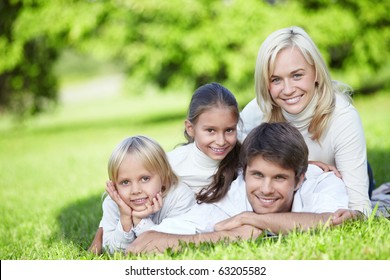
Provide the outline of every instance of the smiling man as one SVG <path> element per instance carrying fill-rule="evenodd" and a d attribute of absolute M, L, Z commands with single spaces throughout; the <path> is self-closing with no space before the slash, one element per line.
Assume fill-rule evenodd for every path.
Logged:
<path fill-rule="evenodd" d="M 133 253 L 155 251 L 163 251 L 167 248 L 179 248 L 180 241 L 197 243 L 205 241 L 215 242 L 219 240 L 228 238 L 229 240 L 255 238 L 264 230 L 268 230 L 274 233 L 287 232 L 298 227 L 304 230 L 322 223 L 326 224 L 338 209 L 348 209 L 348 198 L 345 185 L 333 172 L 324 172 L 316 166 L 308 164 L 308 150 L 305 142 L 298 130 L 287 123 L 264 123 L 251 131 L 243 143 L 240 158 L 241 173 L 232 184 L 228 193 L 221 201 L 214 203 L 204 203 L 195 205 L 189 212 L 171 219 L 166 219 L 150 231 L 143 233 L 125 251 Z"/>

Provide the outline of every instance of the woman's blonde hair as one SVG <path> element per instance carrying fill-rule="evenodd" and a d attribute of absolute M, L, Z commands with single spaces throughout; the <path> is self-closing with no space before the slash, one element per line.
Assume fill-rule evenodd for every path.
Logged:
<path fill-rule="evenodd" d="M 269 122 L 278 122 L 285 121 L 280 107 L 273 101 L 269 92 L 270 77 L 274 70 L 276 57 L 279 52 L 285 49 L 295 47 L 299 49 L 307 62 L 314 67 L 316 75 L 316 80 L 312 82 L 316 84 L 315 93 L 317 97 L 317 103 L 314 114 L 308 129 L 312 139 L 319 141 L 323 132 L 327 127 L 331 115 L 335 107 L 336 94 L 344 95 L 350 101 L 351 87 L 336 81 L 332 81 L 329 71 L 323 58 L 317 47 L 308 34 L 300 27 L 295 26 L 278 30 L 269 35 L 260 47 L 257 58 L 255 72 L 255 86 L 257 101 L 264 115 L 264 121 Z"/>
<path fill-rule="evenodd" d="M 162 193 L 164 197 L 170 188 L 178 183 L 178 178 L 173 171 L 168 161 L 166 154 L 161 146 L 155 141 L 145 136 L 132 136 L 134 137 L 129 137 L 120 142 L 113 151 L 108 162 L 108 174 L 111 181 L 116 182 L 118 177 L 118 171 L 125 155 L 130 155 L 134 157 L 143 164 L 143 165 L 148 171 L 157 173 L 160 177 L 162 182 Z"/>

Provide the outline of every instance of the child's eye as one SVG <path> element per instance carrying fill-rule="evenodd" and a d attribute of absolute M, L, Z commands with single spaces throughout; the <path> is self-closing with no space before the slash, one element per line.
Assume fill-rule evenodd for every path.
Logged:
<path fill-rule="evenodd" d="M 142 182 L 148 182 L 150 179 L 150 177 L 148 176 L 143 176 L 141 179 Z"/>
<path fill-rule="evenodd" d="M 214 129 L 207 129 L 207 132 L 212 133 L 214 132 Z"/>
<path fill-rule="evenodd" d="M 231 128 L 230 128 L 226 130 L 227 133 L 231 133 L 235 131 L 235 129 Z"/>
<path fill-rule="evenodd" d="M 129 185 L 129 180 L 124 180 L 120 182 L 120 184 L 125 186 Z"/>

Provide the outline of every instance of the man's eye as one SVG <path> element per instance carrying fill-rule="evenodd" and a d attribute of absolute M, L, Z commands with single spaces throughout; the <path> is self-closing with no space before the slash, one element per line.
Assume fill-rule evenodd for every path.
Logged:
<path fill-rule="evenodd" d="M 263 177 L 263 174 L 259 172 L 257 172 L 253 173 L 253 176 L 256 177 L 260 178 Z"/>
<path fill-rule="evenodd" d="M 275 179 L 279 181 L 280 181 L 287 179 L 283 176 L 276 176 Z"/>

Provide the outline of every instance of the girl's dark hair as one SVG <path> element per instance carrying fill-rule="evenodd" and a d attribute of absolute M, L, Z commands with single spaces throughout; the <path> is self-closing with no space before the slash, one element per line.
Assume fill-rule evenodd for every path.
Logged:
<path fill-rule="evenodd" d="M 239 124 L 240 118 L 238 104 L 233 94 L 226 88 L 218 83 L 213 82 L 199 87 L 194 93 L 191 100 L 187 116 L 187 120 L 195 125 L 200 115 L 209 110 L 218 107 L 228 108 L 237 120 Z M 208 202 L 206 203 L 216 202 L 223 198 L 226 194 L 232 181 L 237 177 L 237 171 L 239 159 L 240 144 L 237 140 L 235 147 L 229 153 L 220 163 L 217 171 L 213 178 L 212 183 L 207 187 L 203 189 L 198 193 L 196 198 L 198 203 Z M 184 135 L 189 143 L 195 142 L 194 140 L 185 130 Z"/>
<path fill-rule="evenodd" d="M 300 176 L 306 172 L 308 165 L 308 148 L 303 137 L 297 128 L 286 122 L 280 122 L 278 123 L 263 123 L 252 130 L 243 142 L 240 157 L 240 166 L 243 170 L 243 174 L 245 175 L 246 168 L 250 161 L 257 156 L 262 156 L 263 158 L 284 168 L 294 170 L 296 183 L 298 183 Z"/>

